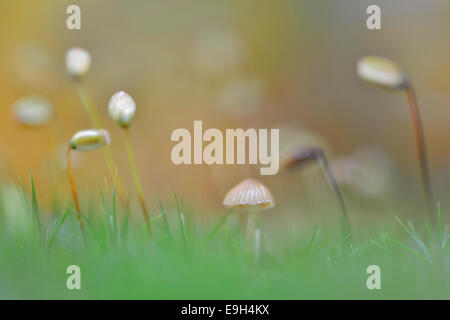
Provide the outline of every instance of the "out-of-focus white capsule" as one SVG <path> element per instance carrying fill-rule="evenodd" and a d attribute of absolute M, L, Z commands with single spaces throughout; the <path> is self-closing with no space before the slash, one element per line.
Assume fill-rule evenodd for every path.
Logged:
<path fill-rule="evenodd" d="M 70 49 L 66 53 L 66 67 L 67 73 L 71 76 L 76 78 L 80 78 L 84 76 L 89 70 L 91 63 L 91 58 L 89 52 L 84 49 L 75 47 Z"/>
<path fill-rule="evenodd" d="M 53 109 L 49 101 L 47 101 L 44 97 L 38 96 L 29 96 L 20 99 L 15 102 L 13 106 L 13 111 L 15 116 L 19 121 L 23 125 L 35 127 L 44 125 L 48 123 L 52 118 L 54 114 Z"/>
<path fill-rule="evenodd" d="M 223 26 L 211 26 L 203 29 L 201 31 L 197 36 L 193 44 L 193 66 L 200 74 L 211 75 L 223 75 L 231 71 L 235 70 L 244 59 L 246 54 L 246 49 L 243 41 L 239 33 L 231 27 Z"/>
<path fill-rule="evenodd" d="M 368 198 L 375 198 L 392 193 L 392 187 L 395 181 L 395 166 L 392 160 L 384 150 L 378 147 L 364 147 L 359 149 L 350 156 L 338 158 L 331 162 L 331 169 L 337 181 L 341 186 L 346 187 Z"/>
<path fill-rule="evenodd" d="M 74 135 L 70 141 L 70 145 L 72 149 L 80 151 L 90 151 L 98 149 L 110 143 L 110 138 L 109 134 L 106 130 L 102 129 L 89 129 L 85 130 L 79 131 Z"/>
<path fill-rule="evenodd" d="M 230 112 L 235 113 L 240 116 L 248 116 L 257 112 L 264 102 L 264 92 L 262 83 L 257 78 L 246 76 L 235 76 L 227 82 L 218 94 L 217 101 L 215 105 L 215 109 L 220 112 Z"/>
<path fill-rule="evenodd" d="M 400 90 L 405 89 L 408 84 L 408 79 L 398 65 L 394 62 L 386 58 L 375 56 L 368 56 L 360 59 L 357 64 L 357 72 L 360 78 L 367 82 L 384 88 Z"/>
<path fill-rule="evenodd" d="M 123 127 L 128 127 L 133 119 L 136 109 L 136 105 L 133 99 L 130 95 L 123 91 L 119 91 L 113 95 L 110 99 L 108 106 L 108 111 L 110 116 L 113 120 L 117 122 Z"/>

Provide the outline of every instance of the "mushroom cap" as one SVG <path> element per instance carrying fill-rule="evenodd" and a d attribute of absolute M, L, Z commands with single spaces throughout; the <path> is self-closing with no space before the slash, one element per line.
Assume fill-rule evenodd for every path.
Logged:
<path fill-rule="evenodd" d="M 284 156 L 281 162 L 281 167 L 287 170 L 291 170 L 296 169 L 309 163 L 317 159 L 324 154 L 323 150 L 318 147 L 307 146 L 309 147 L 301 147 L 293 150 L 288 154 Z"/>
<path fill-rule="evenodd" d="M 223 203 L 226 207 L 233 208 L 240 208 L 259 207 L 268 209 L 273 207 L 274 203 L 272 195 L 268 188 L 259 181 L 255 179 L 246 179 L 235 186 L 227 193 L 224 199 Z"/>
<path fill-rule="evenodd" d="M 377 56 L 368 56 L 360 59 L 357 64 L 357 72 L 360 78 L 367 82 L 384 88 L 400 90 L 405 88 L 408 84 L 408 79 L 399 66 L 394 62 L 386 58 Z"/>
<path fill-rule="evenodd" d="M 233 113 L 239 116 L 248 116 L 253 114 L 263 105 L 264 89 L 260 80 L 254 77 L 244 75 L 236 76 L 231 79 L 224 85 L 219 94 L 214 108 L 220 113 Z"/>

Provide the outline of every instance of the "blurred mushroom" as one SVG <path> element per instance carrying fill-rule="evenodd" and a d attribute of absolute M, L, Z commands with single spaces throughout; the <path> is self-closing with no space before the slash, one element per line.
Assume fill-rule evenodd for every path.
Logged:
<path fill-rule="evenodd" d="M 298 169 L 312 162 L 318 162 L 321 167 L 330 186 L 336 195 L 340 205 L 342 217 L 341 222 L 342 231 L 344 237 L 351 236 L 351 231 L 350 224 L 345 204 L 341 192 L 334 176 L 329 166 L 327 158 L 323 150 L 317 147 L 305 147 L 301 148 L 298 148 L 291 152 L 289 156 L 285 157 L 282 161 L 282 167 L 286 170 L 291 170 Z"/>
<path fill-rule="evenodd" d="M 261 83 L 257 78 L 246 76 L 235 76 L 226 83 L 218 94 L 217 101 L 214 108 L 219 112 L 226 113 L 232 113 L 241 117 L 245 117 L 254 114 L 263 104 L 263 88 Z"/>
<path fill-rule="evenodd" d="M 255 246 L 254 242 L 256 237 L 255 233 L 255 229 L 257 214 L 261 209 L 268 209 L 274 207 L 274 201 L 271 193 L 268 188 L 259 181 L 255 179 L 247 179 L 234 186 L 226 195 L 222 204 L 229 208 L 245 208 L 248 212 L 248 218 L 246 234 L 247 249 L 252 253 Z"/>
<path fill-rule="evenodd" d="M 313 146 L 317 147 L 321 149 L 327 154 L 331 154 L 331 148 L 329 144 L 325 138 L 314 132 L 305 128 L 300 127 L 289 124 L 281 124 L 275 127 L 280 128 L 280 158 L 283 159 L 289 158 L 292 151 L 298 148 L 302 148 L 306 147 Z"/>
<path fill-rule="evenodd" d="M 337 180 L 340 185 L 345 186 L 352 190 L 356 190 L 365 196 L 370 198 L 374 198 L 380 196 L 391 186 L 392 182 L 393 166 L 392 161 L 388 155 L 382 149 L 374 147 L 365 147 L 358 150 L 351 155 L 346 157 L 337 158 L 331 162 L 331 169 Z"/>
<path fill-rule="evenodd" d="M 222 75 L 236 68 L 242 61 L 245 55 L 245 46 L 238 32 L 234 28 L 223 26 L 206 27 L 199 33 L 194 41 L 192 59 L 193 57 L 193 65 L 199 73 L 210 75 Z"/>

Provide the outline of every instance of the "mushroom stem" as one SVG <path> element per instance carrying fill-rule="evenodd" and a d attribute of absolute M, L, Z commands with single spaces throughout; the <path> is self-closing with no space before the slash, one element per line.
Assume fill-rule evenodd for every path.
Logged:
<path fill-rule="evenodd" d="M 248 214 L 248 219 L 247 224 L 246 235 L 247 249 L 249 253 L 253 255 L 254 253 L 254 249 L 253 251 L 255 239 L 256 214 L 257 214 L 255 209 L 251 208 L 250 207 Z"/>
<path fill-rule="evenodd" d="M 83 80 L 84 79 L 75 79 L 75 86 L 79 97 L 89 117 L 91 124 L 96 128 L 103 128 L 101 119 L 94 102 Z M 110 147 L 108 146 L 102 149 L 106 165 L 111 178 L 114 180 L 115 170 L 116 167 L 114 163 Z M 121 176 L 117 176 L 116 184 L 119 198 L 124 208 L 127 208 L 127 203 L 125 195 L 124 197 L 123 186 L 120 177 Z"/>
<path fill-rule="evenodd" d="M 83 236 L 85 233 L 84 224 L 82 220 L 81 212 L 79 204 L 76 190 L 72 171 L 71 166 L 71 148 L 70 144 L 69 144 L 67 152 L 67 169 L 72 193 L 75 205 L 77 212 L 77 218 L 80 224 L 81 230 L 82 228 Z"/>
<path fill-rule="evenodd" d="M 321 164 L 326 177 L 332 188 L 338 200 L 339 204 L 341 208 L 342 217 L 341 226 L 344 237 L 346 237 L 351 234 L 351 230 L 348 215 L 342 194 L 334 176 L 329 166 L 328 161 L 323 151 L 319 150 L 317 155 Z"/>
<path fill-rule="evenodd" d="M 127 127 L 124 128 L 125 134 L 125 144 L 129 163 L 136 190 L 138 195 L 139 200 L 149 234 L 151 235 L 151 227 L 149 219 L 149 215 L 147 211 L 142 187 L 137 170 L 133 150 L 131 144 L 129 135 L 129 131 Z"/>
<path fill-rule="evenodd" d="M 258 226 L 255 231 L 254 241 L 255 241 L 254 251 L 255 259 L 258 263 L 259 262 L 261 255 L 261 230 Z"/>
<path fill-rule="evenodd" d="M 421 171 L 422 184 L 424 191 L 425 197 L 431 217 L 432 221 L 434 221 L 434 212 L 433 207 L 434 200 L 431 185 L 431 181 L 429 171 L 428 161 L 422 123 L 420 113 L 418 107 L 416 95 L 413 87 L 409 82 L 405 90 L 407 95 L 411 117 L 413 122 L 414 129 L 418 155 Z"/>

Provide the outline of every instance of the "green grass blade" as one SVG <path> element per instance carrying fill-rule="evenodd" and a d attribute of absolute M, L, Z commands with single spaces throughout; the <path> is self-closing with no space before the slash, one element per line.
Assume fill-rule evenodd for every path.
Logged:
<path fill-rule="evenodd" d="M 162 203 L 160 199 L 158 197 L 158 201 L 162 216 L 163 216 L 163 219 L 166 231 L 170 239 L 172 239 L 172 235 L 171 232 L 167 218 L 165 210 Z"/>
<path fill-rule="evenodd" d="M 16 185 L 16 189 L 20 198 L 22 199 L 21 203 L 23 204 L 23 208 L 25 213 L 29 216 L 31 221 L 32 221 L 33 218 L 30 211 L 30 206 L 28 201 L 28 197 L 24 187 L 23 183 L 19 185 Z"/>
<path fill-rule="evenodd" d="M 311 251 L 312 247 L 315 242 L 316 239 L 319 232 L 319 230 L 318 228 L 314 228 L 314 231 L 311 239 L 306 249 L 306 255 L 309 255 Z"/>
<path fill-rule="evenodd" d="M 442 226 L 441 212 L 440 207 L 440 203 L 438 200 L 437 204 L 438 212 L 438 216 L 437 233 L 437 237 L 439 242 L 443 247 Z"/>
<path fill-rule="evenodd" d="M 162 214 L 160 214 L 156 216 L 151 218 L 150 221 L 151 226 L 153 223 L 154 223 L 160 218 L 164 215 Z"/>
<path fill-rule="evenodd" d="M 416 236 L 414 232 L 409 229 L 401 220 L 398 216 L 394 216 L 397 221 L 408 234 L 419 246 L 429 258 L 430 256 L 430 254 L 428 249 L 424 243 Z"/>
<path fill-rule="evenodd" d="M 382 249 L 385 249 L 382 245 L 375 240 L 373 239 L 371 239 L 370 242 L 374 244 L 376 246 Z"/>
<path fill-rule="evenodd" d="M 48 250 L 50 251 L 52 245 L 58 233 L 65 221 L 67 217 L 71 211 L 71 209 L 67 209 L 62 217 L 57 224 L 54 230 L 49 238 L 48 245 Z"/>
<path fill-rule="evenodd" d="M 412 249 L 407 246 L 401 242 L 392 237 L 389 237 L 390 240 L 394 243 L 401 247 L 420 259 L 426 262 L 431 263 L 431 261 L 427 258 L 419 254 L 419 253 Z"/>
<path fill-rule="evenodd" d="M 120 232 L 120 238 L 123 243 L 126 240 L 128 232 L 129 220 L 129 213 L 127 212 L 124 216 L 121 223 Z"/>
<path fill-rule="evenodd" d="M 36 191 L 34 181 L 32 173 L 30 177 L 31 181 L 31 186 L 32 202 L 31 211 L 33 219 L 39 233 L 40 235 L 42 232 L 42 226 L 40 218 L 38 202 L 37 201 Z"/>
<path fill-rule="evenodd" d="M 188 245 L 185 228 L 185 224 L 179 201 L 175 191 L 172 188 L 172 190 L 176 204 L 178 217 L 179 221 L 180 229 L 182 236 L 183 240 L 186 250 L 188 249 Z"/>
<path fill-rule="evenodd" d="M 449 245 L 450 241 L 450 234 L 448 237 L 447 235 L 447 240 L 443 241 L 443 249 L 441 250 L 445 251 Z"/>
<path fill-rule="evenodd" d="M 114 213 L 111 205 L 111 201 L 109 195 L 109 188 L 107 180 L 105 176 L 105 185 L 104 198 L 104 202 L 103 204 L 105 209 L 106 219 L 106 229 L 110 239 L 113 244 L 117 239 L 116 240 L 117 233 L 115 229 L 114 222 Z"/>
<path fill-rule="evenodd" d="M 113 225 L 114 233 L 117 240 L 118 237 L 117 216 L 116 205 L 116 195 L 117 175 L 117 168 L 116 168 L 114 176 L 114 179 L 112 193 L 112 213 Z"/>
<path fill-rule="evenodd" d="M 231 208 L 226 214 L 225 216 L 221 218 L 208 235 L 206 239 L 206 242 L 209 242 L 215 235 L 218 231 L 226 222 L 228 218 L 232 211 Z"/>

